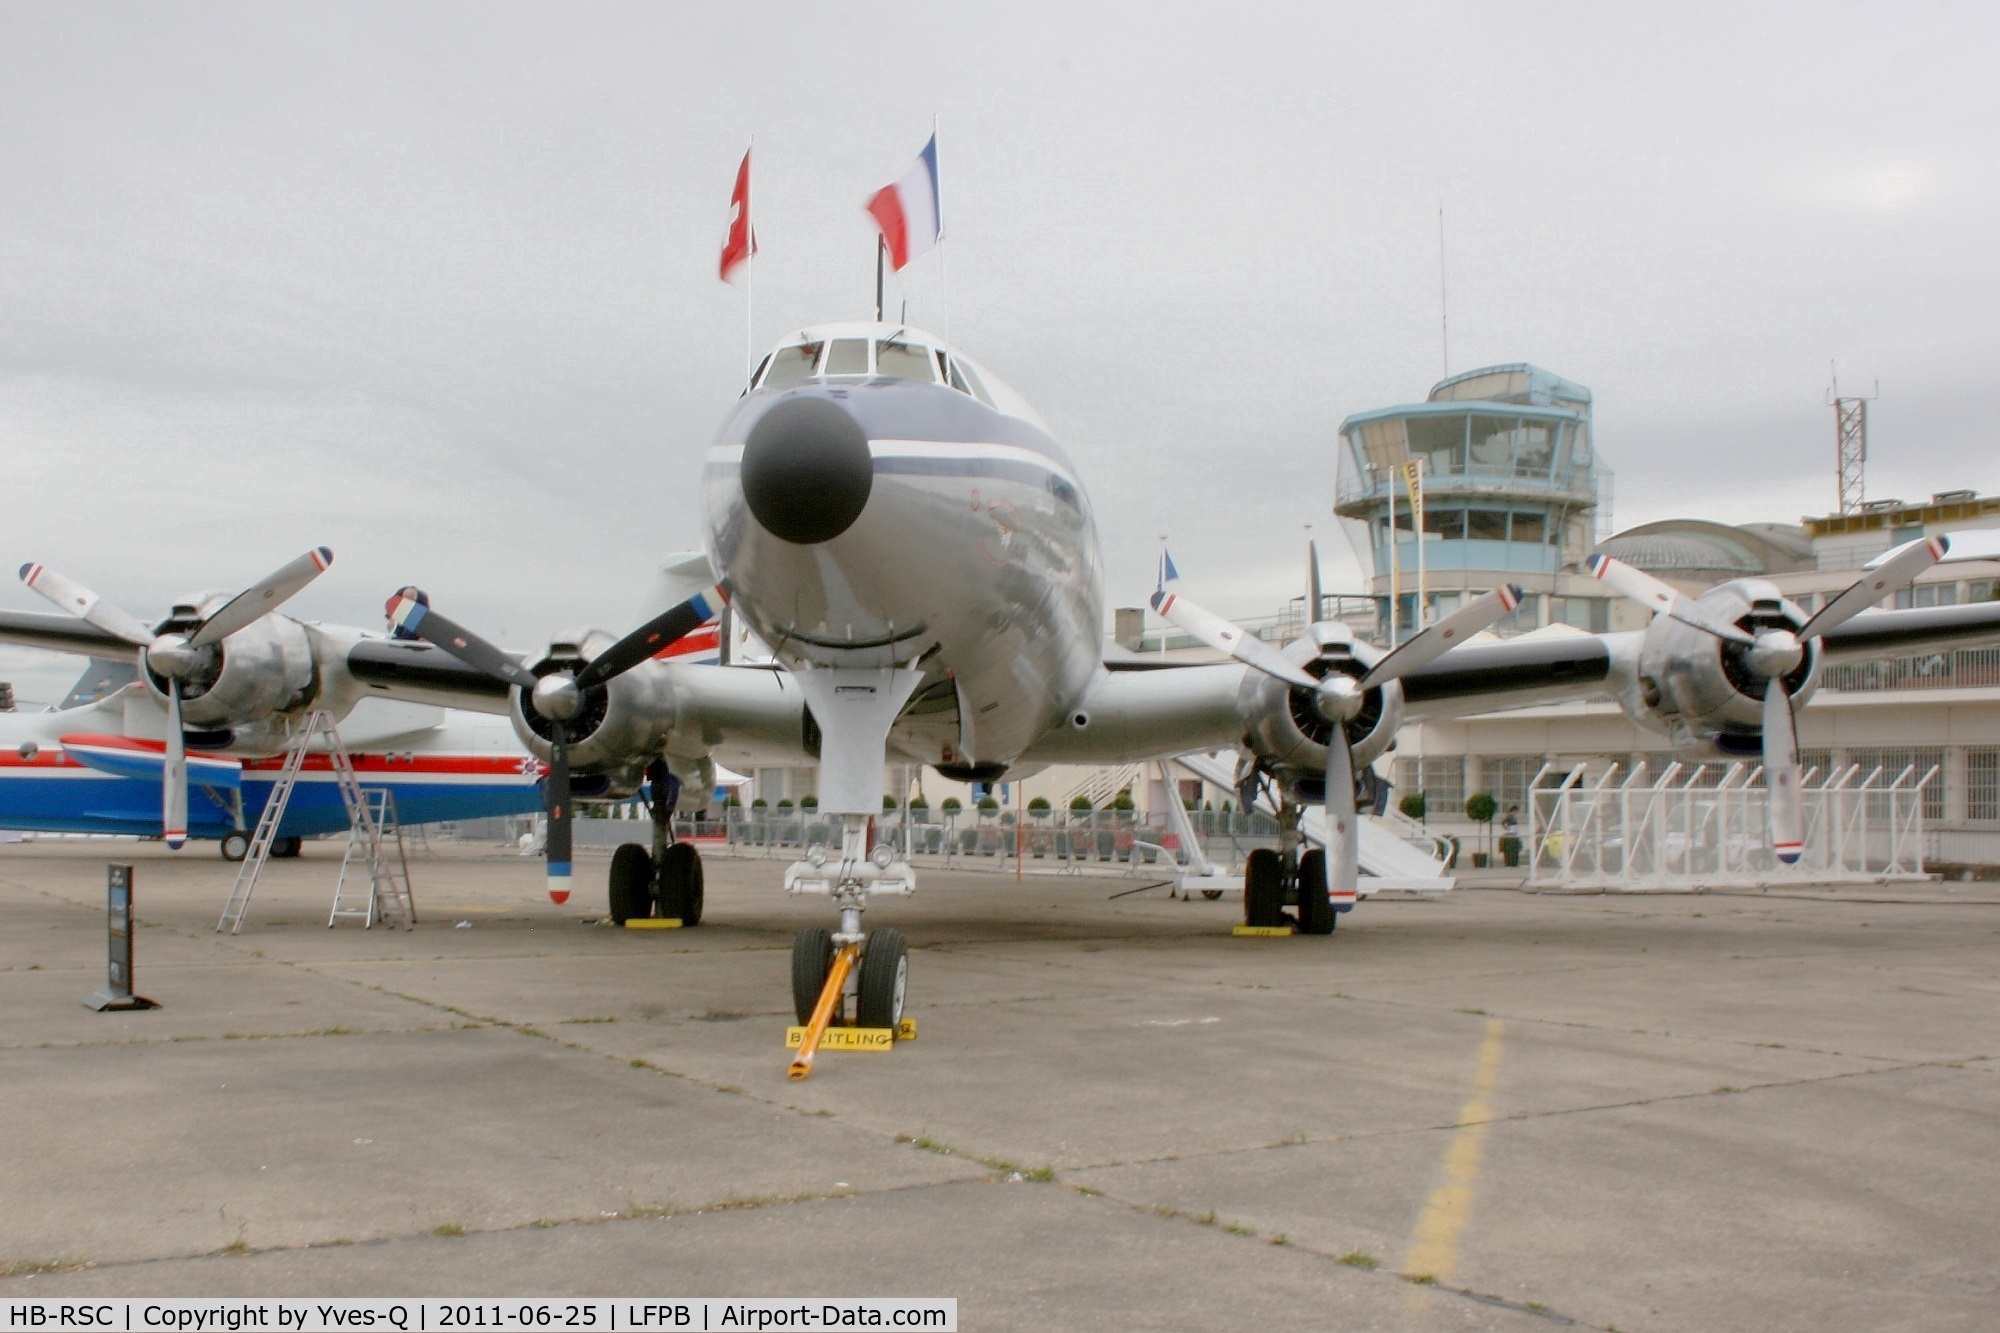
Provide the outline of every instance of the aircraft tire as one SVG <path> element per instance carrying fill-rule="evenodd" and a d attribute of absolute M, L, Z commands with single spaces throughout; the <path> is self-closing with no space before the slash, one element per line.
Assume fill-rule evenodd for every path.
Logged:
<path fill-rule="evenodd" d="M 301 852 L 303 839 L 299 836 L 286 836 L 275 839 L 271 851 L 271 857 L 287 859 L 297 858 Z"/>
<path fill-rule="evenodd" d="M 827 928 L 814 926 L 801 929 L 795 937 L 792 964 L 792 984 L 797 1020 L 802 1025 L 809 1023 L 832 966 L 833 945 L 831 932 Z"/>
<path fill-rule="evenodd" d="M 1245 861 L 1245 883 L 1244 898 L 1245 924 L 1252 927 L 1276 927 L 1284 924 L 1283 899 L 1283 868 L 1278 852 L 1269 848 L 1260 848 L 1250 852 Z"/>
<path fill-rule="evenodd" d="M 660 869 L 659 884 L 660 913 L 664 917 L 680 919 L 684 927 L 697 926 L 701 919 L 704 902 L 704 880 L 701 859 L 696 849 L 690 843 L 675 843 L 665 849 Z"/>
<path fill-rule="evenodd" d="M 220 851 L 224 861 L 239 862 L 244 861 L 250 846 L 250 836 L 239 831 L 231 831 L 220 840 Z"/>
<path fill-rule="evenodd" d="M 614 924 L 622 925 L 629 919 L 644 919 L 652 914 L 652 872 L 650 852 L 640 844 L 628 843 L 619 846 L 612 857 L 608 879 L 608 905 L 609 915 Z"/>
<path fill-rule="evenodd" d="M 1297 881 L 1297 929 L 1302 935 L 1330 935 L 1336 928 L 1338 917 L 1331 904 L 1325 884 L 1325 855 L 1323 850 L 1315 848 L 1302 854 L 1299 861 Z"/>
<path fill-rule="evenodd" d="M 858 993 L 857 1026 L 895 1029 L 902 1018 L 907 980 L 907 945 L 902 932 L 892 926 L 870 932 L 862 959 Z"/>

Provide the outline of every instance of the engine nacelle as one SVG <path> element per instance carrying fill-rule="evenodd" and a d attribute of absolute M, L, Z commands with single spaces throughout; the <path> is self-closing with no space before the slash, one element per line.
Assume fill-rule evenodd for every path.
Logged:
<path fill-rule="evenodd" d="M 196 668 L 179 681 L 184 725 L 190 728 L 225 730 L 252 728 L 310 704 L 319 690 L 313 650 L 305 628 L 289 618 L 269 614 L 210 647 L 195 650 Z M 227 599 L 210 594 L 201 599 L 178 604 L 161 630 L 168 632 L 193 625 Z M 165 699 L 168 680 L 147 662 L 143 653 L 141 679 L 158 698 Z"/>
<path fill-rule="evenodd" d="M 1709 750 L 1733 757 L 1759 751 L 1766 679 L 1748 667 L 1748 647 L 1727 641 L 1661 614 L 1646 628 L 1636 669 L 1618 701 L 1635 723 L 1670 736 L 1677 748 Z M 1763 580 L 1736 580 L 1708 590 L 1695 603 L 1711 619 L 1749 632 L 1783 627 L 1796 633 L 1810 617 Z M 1818 639 L 1805 641 L 1799 665 L 1783 677 L 1795 707 L 1807 701 L 1818 687 L 1821 658 Z"/>
<path fill-rule="evenodd" d="M 663 738 L 675 723 L 678 707 L 670 673 L 655 663 L 644 663 L 582 693 L 582 710 L 565 724 L 573 793 L 579 797 L 619 799 L 631 795 L 639 787 L 646 765 L 661 752 Z M 576 670 L 616 642 L 615 636 L 598 630 L 582 635 L 563 636 L 552 644 L 549 655 L 530 669 L 539 677 L 560 669 Z M 551 725 L 517 687 L 511 698 L 511 715 L 517 734 L 530 751 L 545 763 L 551 759 Z"/>
<path fill-rule="evenodd" d="M 1314 696 L 1259 672 L 1246 673 L 1239 700 L 1243 715 L 1250 720 L 1244 743 L 1266 769 L 1285 784 L 1292 797 L 1316 804 L 1323 786 L 1334 723 L 1321 714 Z M 1317 679 L 1339 670 L 1359 680 L 1385 653 L 1353 639 L 1345 627 L 1332 622 L 1313 625 L 1307 635 L 1284 646 L 1282 655 Z M 1360 712 L 1346 727 L 1357 773 L 1390 748 L 1403 721 L 1404 707 L 1401 683 L 1393 680 L 1366 692 Z"/>

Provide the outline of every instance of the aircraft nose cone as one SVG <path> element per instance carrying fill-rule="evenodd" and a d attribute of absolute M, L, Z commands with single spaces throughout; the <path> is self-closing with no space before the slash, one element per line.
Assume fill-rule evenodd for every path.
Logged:
<path fill-rule="evenodd" d="M 793 544 L 812 545 L 829 541 L 846 531 L 865 508 L 872 488 L 873 466 L 865 431 L 840 405 L 820 397 L 800 396 L 777 403 L 751 428 L 744 449 L 741 478 L 745 501 L 759 524 L 771 534 Z"/>

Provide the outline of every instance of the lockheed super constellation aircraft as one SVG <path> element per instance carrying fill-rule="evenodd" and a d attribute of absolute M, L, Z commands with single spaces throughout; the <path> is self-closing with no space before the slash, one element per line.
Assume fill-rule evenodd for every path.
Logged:
<path fill-rule="evenodd" d="M 1859 614 L 1940 557 L 1943 542 L 1913 543 L 1810 619 L 1766 582 L 1736 580 L 1690 600 L 1616 561 L 1598 562 L 1595 573 L 1661 612 L 1643 632 L 1466 646 L 1465 639 L 1508 612 L 1517 592 L 1499 588 L 1386 653 L 1318 616 L 1298 640 L 1275 649 L 1187 600 L 1165 559 L 1154 607 L 1233 659 L 1203 666 L 1105 660 L 1099 545 L 1080 475 L 1030 406 L 993 374 L 917 328 L 860 322 L 809 328 L 789 337 L 761 363 L 709 448 L 703 479 L 707 567 L 689 578 L 688 597 L 621 639 L 600 631 L 562 636 L 538 660 L 524 663 L 438 613 L 413 588 L 390 600 L 397 632 L 430 643 L 366 644 L 348 652 L 345 669 L 369 688 L 480 708 L 504 698 L 522 740 L 550 762 L 548 859 L 552 891 L 568 893 L 571 795 L 626 796 L 652 773 L 654 848 L 621 847 L 610 868 L 612 915 L 700 916 L 700 861 L 667 824 L 679 784 L 710 786 L 713 764 L 818 760 L 820 813 L 840 819 L 840 846 L 813 848 L 784 874 L 788 891 L 828 894 L 841 913 L 838 932 L 809 928 L 795 942 L 794 989 L 802 1023 L 818 997 L 836 945 L 864 947 L 854 1001 L 862 1026 L 895 1027 L 908 970 L 901 932 L 859 926 L 870 895 L 910 893 L 915 875 L 889 848 L 866 845 L 887 755 L 929 765 L 952 779 L 990 781 L 1052 763 L 1109 764 L 1236 746 L 1247 782 L 1267 783 L 1279 806 L 1283 850 L 1254 852 L 1246 869 L 1246 914 L 1268 924 L 1295 894 L 1300 929 L 1325 934 L 1355 899 L 1355 771 L 1385 751 L 1402 723 L 1589 696 L 1615 697 L 1634 719 L 1689 746 L 1762 750 L 1775 785 L 1773 845 L 1795 855 L 1799 834 L 1793 708 L 1809 700 L 1827 663 L 2000 641 L 2000 603 Z M 660 653 L 726 603 L 776 654 L 774 664 L 700 665 L 657 660 Z M 1328 848 L 1305 850 L 1297 833 L 1304 807 L 1327 805 Z"/>

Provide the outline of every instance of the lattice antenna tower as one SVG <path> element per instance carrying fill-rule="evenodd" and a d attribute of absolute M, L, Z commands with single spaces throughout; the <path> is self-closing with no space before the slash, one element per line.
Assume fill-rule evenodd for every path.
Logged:
<path fill-rule="evenodd" d="M 1865 465 L 1867 454 L 1867 404 L 1879 396 L 1879 381 L 1867 396 L 1843 396 L 1838 388 L 1837 372 L 1830 362 L 1831 387 L 1827 399 L 1836 412 L 1837 466 L 1839 493 L 1839 514 L 1859 513 L 1865 505 Z"/>

